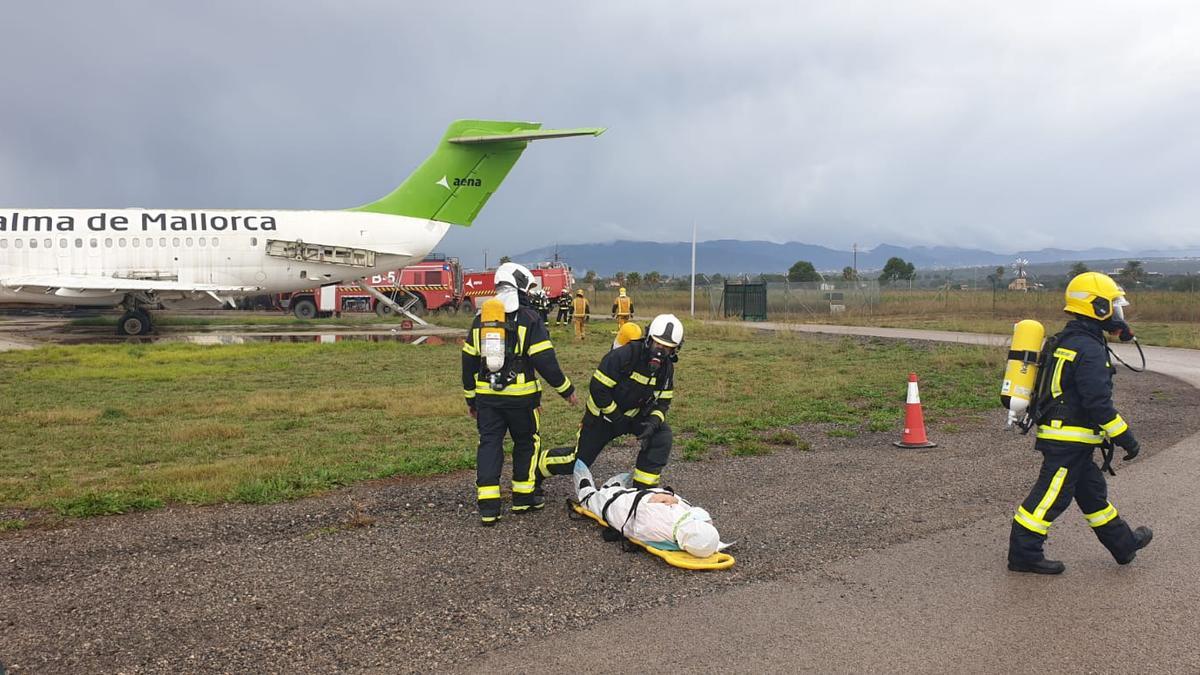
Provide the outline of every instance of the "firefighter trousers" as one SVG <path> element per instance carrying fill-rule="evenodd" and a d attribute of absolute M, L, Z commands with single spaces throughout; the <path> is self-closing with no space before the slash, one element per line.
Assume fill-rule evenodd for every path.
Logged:
<path fill-rule="evenodd" d="M 584 327 L 585 321 L 585 317 L 576 316 L 573 320 L 574 321 L 575 335 L 577 339 L 581 340 L 585 339 L 585 331 Z"/>
<path fill-rule="evenodd" d="M 556 317 L 555 325 L 559 325 L 560 324 L 565 325 L 569 322 L 570 316 L 570 310 L 563 308 L 559 308 Z"/>
<path fill-rule="evenodd" d="M 537 407 L 494 407 L 481 402 L 476 408 L 479 443 L 477 451 L 477 499 L 481 516 L 485 519 L 498 517 L 500 510 L 500 479 L 504 461 L 504 439 L 506 432 L 513 440 L 512 464 L 512 489 L 514 511 L 523 506 L 527 508 L 537 487 L 534 460 L 540 449 L 540 415 Z"/>
<path fill-rule="evenodd" d="M 1126 562 L 1136 553 L 1136 543 L 1131 530 L 1107 498 L 1107 486 L 1102 470 L 1092 461 L 1096 446 L 1076 443 L 1052 442 L 1042 446 L 1043 461 L 1037 480 L 1027 497 L 1018 508 L 1011 527 L 1008 558 L 1011 563 L 1034 562 L 1044 559 L 1043 546 L 1052 523 L 1069 505 L 1073 498 L 1100 541 L 1118 562 Z"/>
<path fill-rule="evenodd" d="M 618 331 L 623 325 L 631 320 L 631 315 L 625 314 L 618 314 L 614 317 L 616 318 Z"/>
<path fill-rule="evenodd" d="M 590 467 L 607 444 L 622 435 L 639 433 L 645 420 L 645 416 L 636 419 L 625 416 L 616 417 L 613 422 L 608 422 L 587 412 L 580 428 L 576 446 L 548 449 L 539 459 L 538 473 L 542 476 L 572 474 L 575 461 L 581 460 Z M 636 459 L 633 477 L 634 486 L 646 488 L 659 486 L 662 471 L 668 461 L 673 441 L 672 431 L 667 423 L 663 422 L 648 440 L 643 441 Z"/>

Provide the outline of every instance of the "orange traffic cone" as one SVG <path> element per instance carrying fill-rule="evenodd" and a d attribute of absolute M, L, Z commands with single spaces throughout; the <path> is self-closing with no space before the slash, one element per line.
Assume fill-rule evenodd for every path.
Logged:
<path fill-rule="evenodd" d="M 936 444 L 928 441 L 926 434 L 918 387 L 918 379 L 916 373 L 910 373 L 908 385 L 905 415 L 905 424 L 901 441 L 894 442 L 895 446 L 903 448 L 925 448 L 936 447 Z"/>

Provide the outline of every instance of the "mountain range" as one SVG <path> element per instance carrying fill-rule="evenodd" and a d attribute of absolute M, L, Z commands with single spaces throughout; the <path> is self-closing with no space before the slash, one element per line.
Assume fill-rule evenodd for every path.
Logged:
<path fill-rule="evenodd" d="M 857 268 L 861 273 L 881 269 L 890 257 L 899 257 L 921 269 L 945 269 L 987 266 L 1010 265 L 1018 256 L 1033 264 L 1069 261 L 1091 261 L 1156 258 L 1183 258 L 1200 257 L 1200 249 L 1169 251 L 1129 251 L 1106 248 L 1097 248 L 1075 251 L 1053 248 L 1013 253 L 994 253 L 986 250 L 936 246 L 920 246 L 908 247 L 883 244 L 872 249 L 858 251 L 856 258 Z M 530 264 L 557 258 L 566 262 L 580 275 L 591 269 L 601 276 L 609 276 L 619 271 L 658 272 L 669 277 L 690 273 L 691 246 L 689 242 L 645 242 L 621 240 L 609 243 L 579 244 L 548 246 L 513 255 L 515 261 Z M 798 260 L 810 261 L 819 271 L 839 271 L 855 264 L 855 255 L 849 251 L 796 242 L 778 243 L 763 241 L 714 240 L 696 243 L 696 272 L 705 274 L 718 273 L 725 275 L 771 273 L 785 273 Z"/>

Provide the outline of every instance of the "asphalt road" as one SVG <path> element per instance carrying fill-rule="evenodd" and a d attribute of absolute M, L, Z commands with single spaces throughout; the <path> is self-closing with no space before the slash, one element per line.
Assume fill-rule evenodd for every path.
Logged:
<path fill-rule="evenodd" d="M 1047 548 L 1048 555 L 1067 562 L 1067 573 L 1057 577 L 1014 574 L 1004 568 L 1010 516 L 992 516 L 965 528 L 946 531 L 826 565 L 786 579 L 744 587 L 640 613 L 616 615 L 588 629 L 492 652 L 470 663 L 470 671 L 527 672 L 532 669 L 551 672 L 631 672 L 664 668 L 700 672 L 1134 672 L 1200 672 L 1200 537 L 1196 536 L 1200 518 L 1200 435 L 1192 435 L 1156 455 L 1117 468 L 1120 474 L 1109 482 L 1111 499 L 1131 525 L 1149 524 L 1155 529 L 1155 541 L 1128 567 L 1117 566 L 1097 542 L 1074 504 L 1056 521 Z M 751 327 L 1003 345 L 1007 339 L 975 334 L 852 327 L 766 324 Z M 1200 351 L 1146 347 L 1149 368 L 1200 386 Z M 1127 361 L 1135 357 L 1126 346 L 1118 351 Z"/>

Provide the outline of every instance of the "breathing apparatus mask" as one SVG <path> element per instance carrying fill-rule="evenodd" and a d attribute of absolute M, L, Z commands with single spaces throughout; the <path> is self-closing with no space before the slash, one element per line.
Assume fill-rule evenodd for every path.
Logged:
<path fill-rule="evenodd" d="M 1106 332 L 1116 334 L 1119 338 L 1121 342 L 1128 342 L 1134 339 L 1134 334 L 1131 328 L 1125 319 L 1123 308 L 1129 305 L 1129 303 L 1124 296 L 1119 296 L 1112 301 L 1113 306 L 1111 315 L 1101 321 L 1102 330 Z"/>

